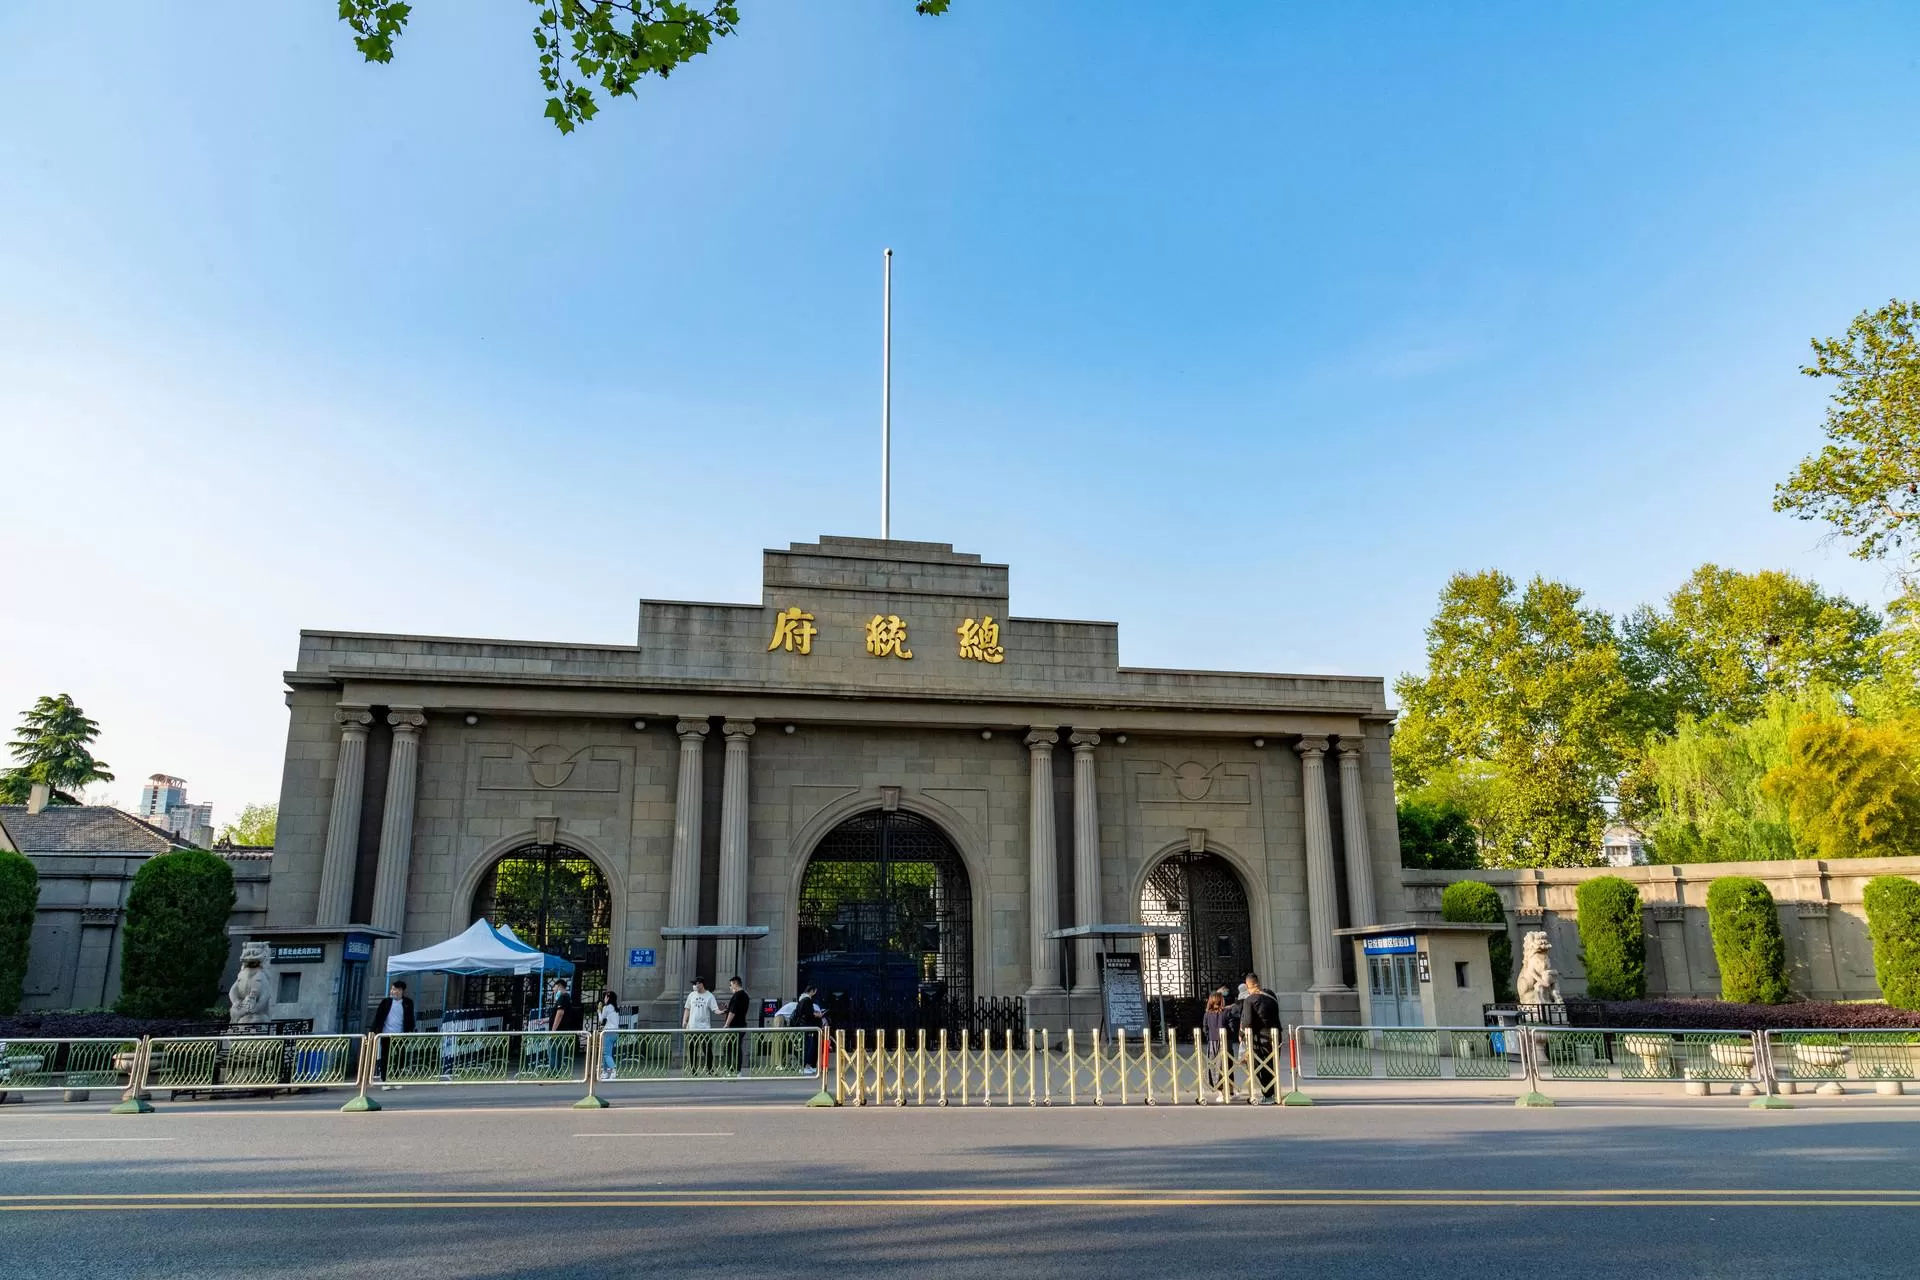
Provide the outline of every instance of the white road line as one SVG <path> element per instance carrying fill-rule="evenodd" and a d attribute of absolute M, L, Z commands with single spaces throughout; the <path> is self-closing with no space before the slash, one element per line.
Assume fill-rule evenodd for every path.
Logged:
<path fill-rule="evenodd" d="M 173 1138 L 0 1138 L 0 1142 L 173 1142 Z"/>
<path fill-rule="evenodd" d="M 719 1137 L 731 1137 L 735 1135 L 730 1132 L 610 1132 L 606 1133 L 578 1133 L 571 1135 L 577 1139 L 622 1138 L 648 1138 L 655 1137 L 678 1138 Z"/>

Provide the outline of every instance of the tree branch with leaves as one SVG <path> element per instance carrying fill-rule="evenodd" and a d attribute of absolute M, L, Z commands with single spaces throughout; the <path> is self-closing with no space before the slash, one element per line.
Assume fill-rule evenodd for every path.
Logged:
<path fill-rule="evenodd" d="M 540 81 L 549 95 L 543 112 L 564 135 L 595 117 L 599 110 L 594 85 L 612 97 L 636 97 L 636 86 L 651 75 L 665 80 L 675 69 L 710 50 L 714 42 L 735 33 L 740 20 L 738 4 L 729 0 L 703 5 L 672 0 L 531 0 L 538 12 L 533 32 Z M 395 42 L 412 16 L 412 5 L 394 0 L 338 0 L 339 18 L 353 31 L 355 47 L 369 63 L 391 63 Z M 947 11 L 952 0 L 916 0 L 915 13 L 936 17 Z"/>

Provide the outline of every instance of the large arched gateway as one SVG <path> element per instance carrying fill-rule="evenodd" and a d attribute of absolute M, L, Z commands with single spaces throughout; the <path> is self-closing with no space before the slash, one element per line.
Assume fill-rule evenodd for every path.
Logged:
<path fill-rule="evenodd" d="M 568 959 L 576 966 L 574 996 L 592 1001 L 607 983 L 612 909 L 612 900 L 605 878 L 591 859 L 566 846 L 529 844 L 513 850 L 499 858 L 483 876 L 473 896 L 472 918 L 487 917 L 497 927 L 510 927 L 522 941 L 542 951 Z M 504 975 L 468 978 L 465 1003 L 522 1009 L 534 1006 L 537 977 Z"/>
<path fill-rule="evenodd" d="M 942 829 L 913 813 L 874 811 L 851 817 L 828 832 L 813 851 L 802 881 L 798 909 L 798 987 L 817 985 L 837 1024 L 857 1026 L 935 1026 L 950 1021 L 950 1013 L 973 1005 L 973 935 L 971 883 L 961 857 Z"/>
<path fill-rule="evenodd" d="M 1148 874 L 1141 893 L 1140 918 L 1143 924 L 1178 926 L 1183 932 L 1161 935 L 1147 946 L 1142 970 L 1147 994 L 1164 998 L 1170 1006 L 1181 1001 L 1179 1022 L 1193 1021 L 1197 1011 L 1186 1006 L 1190 1002 L 1203 1002 L 1210 992 L 1224 986 L 1232 994 L 1252 965 L 1251 924 L 1247 894 L 1238 874 L 1224 858 L 1209 852 L 1180 852 L 1164 858 Z"/>

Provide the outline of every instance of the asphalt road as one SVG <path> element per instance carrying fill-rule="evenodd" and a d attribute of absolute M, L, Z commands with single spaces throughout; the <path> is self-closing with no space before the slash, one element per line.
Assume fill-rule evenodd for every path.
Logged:
<path fill-rule="evenodd" d="M 585 1113 L 527 1094 L 489 1105 L 407 1096 L 379 1114 L 341 1115 L 321 1096 L 113 1117 L 97 1105 L 0 1107 L 0 1256 L 5 1276 L 350 1276 L 368 1280 L 421 1276 L 1170 1276 L 1225 1274 L 1331 1277 L 1648 1276 L 1912 1276 L 1920 1273 L 1920 1105 L 1892 1099 L 1763 1114 L 1728 1106 L 1572 1105 L 1535 1113 L 1493 1103 L 1328 1105 L 1314 1108 L 807 1109 L 789 1104 L 632 1106 Z"/>

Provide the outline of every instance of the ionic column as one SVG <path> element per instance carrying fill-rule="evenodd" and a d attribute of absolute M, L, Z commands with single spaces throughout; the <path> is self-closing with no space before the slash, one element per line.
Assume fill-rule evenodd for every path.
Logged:
<path fill-rule="evenodd" d="M 1073 753 L 1074 807 L 1074 869 L 1076 926 L 1100 923 L 1100 861 L 1097 792 L 1094 752 L 1101 738 L 1091 729 L 1075 728 L 1070 737 Z M 1076 974 L 1073 990 L 1076 995 L 1099 993 L 1099 982 L 1096 970 L 1096 940 L 1090 937 L 1076 940 Z"/>
<path fill-rule="evenodd" d="M 755 731 L 754 722 L 726 720 L 722 727 L 725 740 L 718 891 L 719 924 L 745 924 L 748 905 L 749 742 Z M 715 988 L 724 992 L 726 979 L 739 971 L 740 942 L 722 939 L 716 949 L 716 973 L 711 976 Z"/>
<path fill-rule="evenodd" d="M 366 704 L 339 704 L 334 717 L 342 727 L 314 923 L 323 925 L 342 924 L 350 922 L 364 781 L 365 748 L 372 716 Z"/>
<path fill-rule="evenodd" d="M 379 928 L 403 933 L 409 877 L 416 789 L 419 732 L 426 720 L 419 708 L 398 707 L 391 709 L 387 717 L 393 733 L 382 819 L 378 860 L 370 923 Z M 385 988 L 385 963 L 402 939 L 377 941 L 372 959 L 372 981 Z"/>
<path fill-rule="evenodd" d="M 1024 738 L 1030 752 L 1030 861 L 1029 866 L 1031 995 L 1063 995 L 1057 957 L 1059 944 L 1047 936 L 1059 927 L 1052 754 L 1059 735 L 1052 729 L 1035 727 Z"/>
<path fill-rule="evenodd" d="M 698 915 L 702 818 L 702 753 L 710 725 L 705 719 L 681 719 L 675 725 L 681 743 L 666 924 L 679 928 L 696 924 Z M 678 1002 L 690 981 L 687 969 L 689 944 L 678 940 L 663 940 L 663 987 L 659 998 Z"/>
<path fill-rule="evenodd" d="M 1311 992 L 1345 991 L 1339 955 L 1337 888 L 1327 804 L 1323 757 L 1329 743 L 1325 736 L 1302 736 L 1294 747 L 1301 757 L 1303 814 L 1313 980 Z"/>
<path fill-rule="evenodd" d="M 1360 927 L 1377 923 L 1361 769 L 1362 739 L 1349 740 L 1343 736 L 1339 744 L 1340 789 L 1343 814 L 1343 832 L 1351 926 Z"/>

